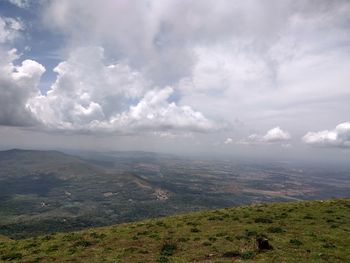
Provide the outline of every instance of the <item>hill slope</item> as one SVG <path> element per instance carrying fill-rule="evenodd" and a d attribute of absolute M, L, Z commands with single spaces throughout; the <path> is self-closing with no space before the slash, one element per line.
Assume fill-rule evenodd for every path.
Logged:
<path fill-rule="evenodd" d="M 206 211 L 133 223 L 124 224 L 100 228 L 94 228 L 77 232 L 55 234 L 39 237 L 10 242 L 0 241 L 0 252 L 2 261 L 34 262 L 232 262 L 232 260 L 258 262 L 350 262 L 350 199 L 337 199 L 339 200 L 267 204 L 226 209 Z M 263 250 L 258 250 L 256 244 L 257 237 L 266 237 L 273 249 Z"/>

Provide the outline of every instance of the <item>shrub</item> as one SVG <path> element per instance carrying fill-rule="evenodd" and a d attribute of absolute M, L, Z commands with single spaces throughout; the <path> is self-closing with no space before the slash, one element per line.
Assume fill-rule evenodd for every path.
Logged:
<path fill-rule="evenodd" d="M 296 239 L 291 239 L 290 242 L 291 244 L 297 246 L 301 246 L 303 244 L 300 240 Z"/>
<path fill-rule="evenodd" d="M 89 235 L 93 238 L 98 239 L 102 239 L 106 237 L 106 235 L 102 233 L 101 234 L 95 233 L 97 232 L 93 232 Z"/>
<path fill-rule="evenodd" d="M 268 230 L 268 232 L 273 233 L 282 233 L 286 231 L 284 230 L 280 227 L 269 227 Z"/>
<path fill-rule="evenodd" d="M 240 257 L 241 255 L 239 251 L 228 251 L 224 253 L 223 252 L 223 257 L 230 257 L 228 258 L 236 257 Z"/>
<path fill-rule="evenodd" d="M 166 224 L 165 223 L 161 221 L 158 221 L 155 223 L 157 226 L 166 227 Z"/>
<path fill-rule="evenodd" d="M 161 255 L 164 256 L 169 256 L 173 255 L 173 254 L 176 250 L 177 249 L 177 245 L 172 243 L 167 243 L 163 244 L 163 245 L 161 249 Z"/>
<path fill-rule="evenodd" d="M 58 245 L 54 245 L 50 246 L 47 250 L 47 252 L 53 252 L 58 250 L 59 249 Z"/>
<path fill-rule="evenodd" d="M 314 219 L 314 217 L 308 214 L 304 216 L 304 219 Z"/>
<path fill-rule="evenodd" d="M 241 254 L 241 258 L 245 260 L 249 259 L 253 259 L 255 255 L 256 254 L 252 251 L 246 251 L 242 253 Z"/>
<path fill-rule="evenodd" d="M 252 230 L 246 230 L 245 235 L 247 237 L 252 237 L 257 236 L 257 232 Z"/>
<path fill-rule="evenodd" d="M 190 240 L 189 238 L 182 237 L 177 240 L 180 242 L 186 242 Z"/>
<path fill-rule="evenodd" d="M 212 216 L 207 219 L 210 221 L 223 221 L 224 219 L 224 217 L 220 216 Z"/>
<path fill-rule="evenodd" d="M 321 246 L 324 248 L 334 248 L 337 247 L 333 244 L 329 242 L 327 242 Z"/>
<path fill-rule="evenodd" d="M 76 242 L 72 245 L 75 247 L 81 247 L 85 248 L 92 245 L 92 242 L 85 240 L 80 240 Z"/>
<path fill-rule="evenodd" d="M 209 237 L 208 240 L 214 242 L 218 239 L 215 237 Z"/>
<path fill-rule="evenodd" d="M 191 228 L 191 232 L 196 233 L 200 232 L 201 231 L 197 228 Z"/>
<path fill-rule="evenodd" d="M 229 236 L 228 235 L 227 237 L 226 235 L 225 240 L 232 242 L 235 240 L 231 237 Z"/>
<path fill-rule="evenodd" d="M 269 224 L 273 222 L 270 218 L 263 217 L 259 217 L 255 219 L 255 223 L 260 223 Z"/>
<path fill-rule="evenodd" d="M 155 234 L 151 234 L 147 237 L 149 237 L 155 240 L 160 240 L 160 238 L 159 234 L 153 233 Z"/>
<path fill-rule="evenodd" d="M 2 255 L 1 259 L 5 261 L 18 260 L 22 259 L 22 254 L 17 252 L 12 253 L 3 255 Z"/>
<path fill-rule="evenodd" d="M 158 260 L 158 263 L 168 263 L 169 261 L 168 257 L 166 256 L 161 255 Z"/>
<path fill-rule="evenodd" d="M 216 237 L 222 237 L 227 235 L 227 232 L 220 232 L 216 234 Z"/>
<path fill-rule="evenodd" d="M 206 241 L 202 243 L 204 246 L 210 246 L 213 244 L 211 242 L 207 241 Z"/>

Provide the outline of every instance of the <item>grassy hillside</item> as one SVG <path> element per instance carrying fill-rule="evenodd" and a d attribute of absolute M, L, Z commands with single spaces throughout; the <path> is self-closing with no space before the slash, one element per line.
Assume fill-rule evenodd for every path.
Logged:
<path fill-rule="evenodd" d="M 340 199 L 338 200 L 266 204 L 200 212 L 139 222 L 85 230 L 77 232 L 55 234 L 15 241 L 0 240 L 0 252 L 2 261 L 25 262 L 230 262 L 234 261 L 261 262 L 350 262 L 350 199 Z M 258 250 L 256 240 L 260 237 L 267 238 L 272 249 Z"/>

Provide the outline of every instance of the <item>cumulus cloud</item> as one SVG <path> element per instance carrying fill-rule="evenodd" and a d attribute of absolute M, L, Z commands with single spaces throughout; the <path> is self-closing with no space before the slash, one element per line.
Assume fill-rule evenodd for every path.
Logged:
<path fill-rule="evenodd" d="M 224 144 L 232 144 L 233 143 L 233 139 L 231 138 L 227 138 L 224 142 Z"/>
<path fill-rule="evenodd" d="M 13 18 L 4 18 L 0 17 L 0 91 L 0 125 L 5 125 L 26 126 L 36 124 L 36 118 L 30 111 L 27 104 L 28 100 L 39 93 L 38 85 L 42 75 L 45 71 L 45 68 L 40 64 L 32 60 L 24 60 L 21 64 L 17 65 L 13 62 L 20 58 L 16 49 L 8 49 L 7 45 L 11 44 L 15 39 L 19 37 L 24 27 L 21 21 Z"/>
<path fill-rule="evenodd" d="M 45 67 L 33 60 L 25 60 L 18 65 L 13 63 L 21 58 L 15 49 L 7 49 L 5 45 L 12 43 L 24 28 L 18 19 L 0 18 L 0 50 L 1 59 L 0 63 L 0 124 L 12 126 L 34 126 L 52 130 L 84 131 L 101 132 L 118 132 L 122 133 L 155 131 L 190 132 L 199 132 L 208 131 L 215 128 L 214 123 L 204 117 L 202 113 L 194 110 L 189 106 L 179 105 L 170 99 L 175 90 L 170 87 L 159 88 L 155 86 L 138 71 L 131 68 L 127 62 L 122 60 L 117 62 L 107 63 L 104 54 L 104 48 L 94 46 L 77 48 L 71 51 L 68 59 L 60 63 L 54 70 L 57 74 L 57 79 L 46 94 L 41 93 L 38 87 L 41 77 L 45 71 Z"/>
<path fill-rule="evenodd" d="M 51 129 L 79 131 L 123 132 L 160 131 L 170 130 L 175 131 L 209 131 L 216 126 L 204 116 L 201 112 L 195 111 L 189 106 L 181 106 L 169 100 L 174 91 L 172 87 L 158 88 L 153 86 L 145 80 L 141 73 L 131 69 L 126 63 L 122 62 L 106 65 L 104 59 L 104 50 L 99 47 L 86 47 L 74 51 L 68 60 L 59 64 L 55 69 L 58 75 L 56 81 L 46 95 L 41 94 L 29 100 L 28 105 L 31 112 L 47 127 Z"/>
<path fill-rule="evenodd" d="M 2 58 L 7 58 L 9 61 L 0 64 L 0 124 L 3 125 L 25 126 L 32 125 L 36 122 L 36 117 L 32 114 L 27 105 L 28 100 L 39 93 L 38 86 L 41 76 L 45 72 L 45 68 L 40 64 L 32 60 L 25 60 L 19 66 L 15 66 L 11 61 L 16 57 L 15 50 L 11 50 L 2 54 Z"/>
<path fill-rule="evenodd" d="M 252 134 L 250 135 L 246 138 L 238 142 L 240 144 L 250 144 L 269 143 L 280 143 L 285 142 L 290 140 L 291 138 L 290 134 L 288 132 L 284 131 L 279 127 L 276 127 L 271 129 L 264 135 L 256 134 Z"/>
<path fill-rule="evenodd" d="M 330 147 L 349 148 L 350 146 L 350 122 L 345 122 L 336 126 L 336 128 L 332 130 L 327 130 L 316 132 L 308 132 L 302 139 L 305 143 L 310 145 L 313 146 Z"/>

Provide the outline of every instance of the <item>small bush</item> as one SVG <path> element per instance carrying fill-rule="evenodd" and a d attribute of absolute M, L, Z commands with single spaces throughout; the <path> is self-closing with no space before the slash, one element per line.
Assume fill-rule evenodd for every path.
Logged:
<path fill-rule="evenodd" d="M 51 252 L 58 251 L 59 248 L 58 245 L 54 245 L 50 246 L 47 250 L 47 252 Z"/>
<path fill-rule="evenodd" d="M 222 237 L 227 235 L 227 232 L 220 232 L 215 235 L 217 237 Z"/>
<path fill-rule="evenodd" d="M 278 217 L 278 218 L 283 219 L 287 218 L 288 216 L 288 214 L 284 212 L 285 213 L 281 213 Z"/>
<path fill-rule="evenodd" d="M 322 247 L 324 248 L 328 248 L 326 249 L 330 248 L 334 248 L 337 247 L 333 244 L 329 242 L 326 242 L 325 245 L 324 243 Z"/>
<path fill-rule="evenodd" d="M 224 253 L 223 252 L 223 257 L 227 257 L 229 258 L 236 257 L 240 257 L 241 255 L 239 251 L 228 251 Z"/>
<path fill-rule="evenodd" d="M 207 219 L 210 221 L 223 221 L 224 219 L 224 217 L 220 216 L 212 216 Z"/>
<path fill-rule="evenodd" d="M 257 236 L 257 232 L 252 230 L 246 230 L 245 235 L 247 237 L 252 237 Z"/>
<path fill-rule="evenodd" d="M 169 261 L 168 257 L 166 256 L 161 255 L 158 260 L 158 263 L 168 263 Z"/>
<path fill-rule="evenodd" d="M 52 237 L 54 236 L 48 235 L 46 235 L 43 237 L 42 238 L 43 241 L 48 241 L 54 238 Z"/>
<path fill-rule="evenodd" d="M 286 232 L 280 227 L 269 227 L 268 230 L 268 232 L 273 233 L 281 233 Z"/>
<path fill-rule="evenodd" d="M 19 260 L 22 259 L 22 254 L 17 252 L 12 253 L 3 255 L 2 255 L 1 259 L 5 261 Z"/>
<path fill-rule="evenodd" d="M 149 237 L 155 240 L 160 240 L 160 238 L 159 234 L 153 233 L 155 234 L 151 234 L 147 237 Z"/>
<path fill-rule="evenodd" d="M 255 257 L 255 253 L 252 251 L 246 251 L 242 253 L 241 254 L 241 258 L 245 260 L 252 259 Z"/>
<path fill-rule="evenodd" d="M 209 237 L 208 240 L 214 242 L 218 239 L 215 237 Z"/>
<path fill-rule="evenodd" d="M 235 240 L 230 236 L 226 236 L 225 239 L 226 240 L 232 242 Z"/>
<path fill-rule="evenodd" d="M 80 240 L 76 242 L 72 245 L 75 247 L 81 247 L 85 248 L 91 246 L 92 244 L 92 242 L 85 240 Z"/>
<path fill-rule="evenodd" d="M 234 237 L 238 240 L 240 240 L 246 238 L 246 236 L 241 235 L 237 235 Z"/>
<path fill-rule="evenodd" d="M 290 244 L 297 246 L 301 246 L 303 244 L 300 240 L 296 239 L 291 239 L 290 242 Z"/>
<path fill-rule="evenodd" d="M 304 219 L 313 219 L 315 218 L 311 215 L 308 214 L 304 216 Z"/>
<path fill-rule="evenodd" d="M 176 250 L 177 249 L 177 245 L 172 243 L 167 243 L 163 245 L 161 249 L 161 255 L 165 256 L 169 256 L 173 255 L 173 254 Z"/>
<path fill-rule="evenodd" d="M 255 223 L 260 223 L 269 224 L 273 222 L 270 218 L 263 217 L 259 217 L 255 219 Z"/>
<path fill-rule="evenodd" d="M 165 223 L 161 221 L 158 221 L 155 223 L 157 226 L 166 227 L 166 224 Z"/>
<path fill-rule="evenodd" d="M 182 237 L 177 240 L 180 242 L 186 242 L 190 240 L 189 238 Z"/>
<path fill-rule="evenodd" d="M 197 228 L 191 228 L 191 232 L 196 233 L 200 232 L 201 231 Z"/>
<path fill-rule="evenodd" d="M 38 244 L 33 242 L 28 243 L 24 248 L 27 249 L 29 249 L 34 248 L 38 246 Z"/>
<path fill-rule="evenodd" d="M 202 243 L 204 246 L 210 246 L 213 244 L 211 242 L 207 241 L 206 241 Z"/>
<path fill-rule="evenodd" d="M 106 235 L 102 233 L 101 234 L 95 233 L 97 232 L 93 232 L 89 235 L 93 238 L 98 239 L 102 239 L 106 237 Z"/>

